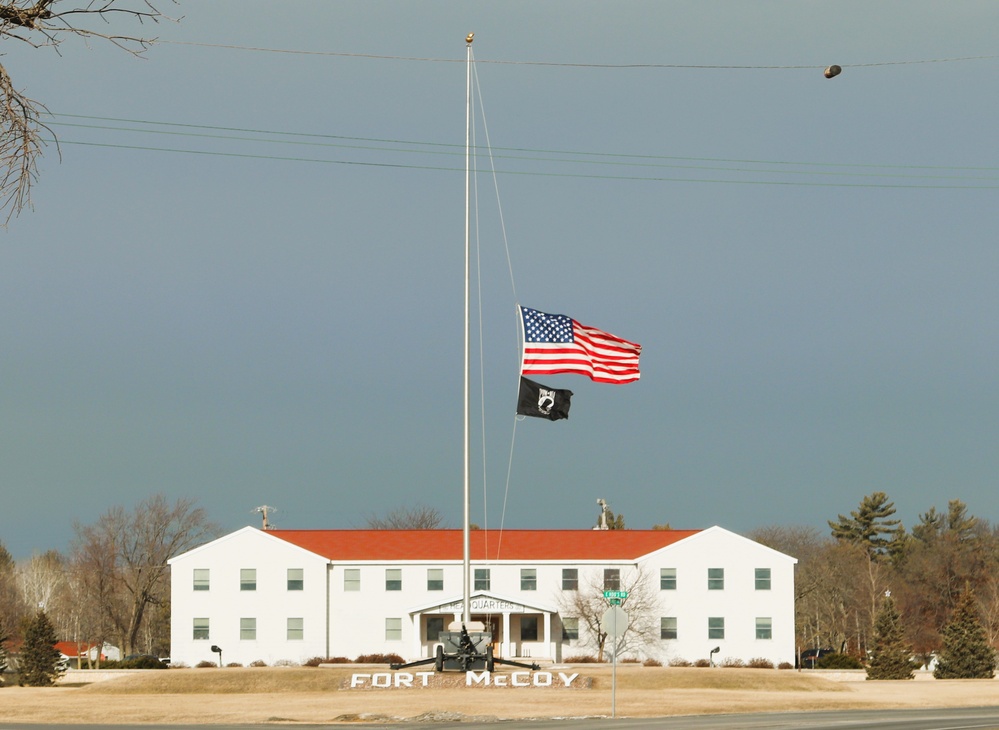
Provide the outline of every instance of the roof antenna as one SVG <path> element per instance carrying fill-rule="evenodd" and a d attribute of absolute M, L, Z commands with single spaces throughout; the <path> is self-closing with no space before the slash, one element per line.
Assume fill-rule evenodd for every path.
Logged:
<path fill-rule="evenodd" d="M 256 508 L 252 511 L 262 514 L 262 529 L 266 531 L 272 528 L 271 527 L 268 521 L 268 512 L 276 512 L 278 508 L 263 505 Z"/>
<path fill-rule="evenodd" d="M 601 510 L 598 520 L 598 525 L 592 529 L 596 530 L 608 530 L 609 528 L 607 520 L 607 515 L 609 511 L 609 507 L 604 499 L 598 498 L 596 503 L 600 506 Z"/>

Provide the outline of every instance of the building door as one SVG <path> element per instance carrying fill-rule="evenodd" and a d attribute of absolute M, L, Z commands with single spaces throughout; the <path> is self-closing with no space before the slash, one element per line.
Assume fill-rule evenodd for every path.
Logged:
<path fill-rule="evenodd" d="M 497 657 L 501 657 L 501 645 L 502 641 L 501 630 L 501 621 L 499 616 L 492 615 L 487 617 L 480 616 L 472 618 L 473 620 L 480 621 L 485 625 L 486 630 L 491 633 L 492 639 L 493 655 Z"/>

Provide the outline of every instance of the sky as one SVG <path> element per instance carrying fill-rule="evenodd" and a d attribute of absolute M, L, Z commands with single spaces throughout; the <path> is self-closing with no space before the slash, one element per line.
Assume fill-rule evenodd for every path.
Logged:
<path fill-rule="evenodd" d="M 268 504 L 272 523 L 286 529 L 356 528 L 392 508 L 423 505 L 438 509 L 452 528 L 462 524 L 465 34 L 474 32 L 477 156 L 476 188 L 472 208 L 473 310 L 483 315 L 473 329 L 471 521 L 492 528 L 590 528 L 602 497 L 630 528 L 720 526 L 742 533 L 775 523 L 819 528 L 875 491 L 887 492 L 907 528 L 924 512 L 960 498 L 977 517 L 999 522 L 999 319 L 996 119 L 999 115 L 999 4 L 986 0 L 865 2 L 595 0 L 287 0 L 279 8 L 265 0 L 163 0 L 160 8 L 177 20 L 142 29 L 160 39 L 141 60 L 99 41 L 66 40 L 60 51 L 7 42 L 2 62 L 19 89 L 48 108 L 54 135 L 39 165 L 32 206 L 0 233 L 0 540 L 16 558 L 71 547 L 75 524 L 91 524 L 112 506 L 130 508 L 151 495 L 194 499 L 224 531 L 261 523 L 255 508 Z M 576 319 L 643 345 L 639 382 L 600 385 L 578 375 L 553 375 L 542 382 L 574 392 L 569 420 L 514 419 L 519 368 L 516 303 Z M 138 32 L 117 18 L 115 31 Z"/>

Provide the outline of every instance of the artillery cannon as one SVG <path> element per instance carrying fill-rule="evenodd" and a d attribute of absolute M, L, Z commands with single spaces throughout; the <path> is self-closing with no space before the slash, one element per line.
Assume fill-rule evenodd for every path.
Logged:
<path fill-rule="evenodd" d="M 440 644 L 437 645 L 434 657 L 406 663 L 390 664 L 391 669 L 396 670 L 433 664 L 436 672 L 448 670 L 457 671 L 493 671 L 496 665 L 514 666 L 537 671 L 541 667 L 535 663 L 528 664 L 494 657 L 492 643 L 492 633 L 486 630 L 480 622 L 471 622 L 473 631 L 469 632 L 463 621 L 457 631 L 456 621 L 449 627 L 450 631 L 440 633 Z"/>

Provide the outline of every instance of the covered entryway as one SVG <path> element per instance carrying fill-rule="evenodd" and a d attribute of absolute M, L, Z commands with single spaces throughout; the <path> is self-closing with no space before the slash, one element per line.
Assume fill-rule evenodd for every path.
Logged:
<path fill-rule="evenodd" d="M 539 604 L 525 604 L 495 594 L 480 592 L 471 597 L 471 619 L 482 623 L 492 634 L 493 655 L 499 658 L 513 659 L 520 658 L 554 658 L 558 652 L 560 637 L 553 630 L 553 616 L 557 614 L 556 607 Z M 413 657 L 428 658 L 434 655 L 441 631 L 446 631 L 451 622 L 461 622 L 463 607 L 461 597 L 448 602 L 414 607 L 409 611 L 414 629 Z"/>

